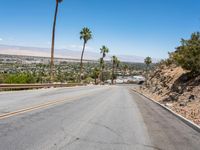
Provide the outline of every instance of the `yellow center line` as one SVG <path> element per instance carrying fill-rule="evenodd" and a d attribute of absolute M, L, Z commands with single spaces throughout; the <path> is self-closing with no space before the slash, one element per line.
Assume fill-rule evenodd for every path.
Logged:
<path fill-rule="evenodd" d="M 29 112 L 40 109 L 48 107 L 53 106 L 60 104 L 61 104 L 67 101 L 71 101 L 77 99 L 88 96 L 91 96 L 95 94 L 95 93 L 93 94 L 85 94 L 77 96 L 72 97 L 68 97 L 58 100 L 51 101 L 44 103 L 43 103 L 29 107 L 25 108 L 15 111 L 7 113 L 5 113 L 1 115 L 0 116 L 0 120 L 14 116 L 21 114 L 23 114 L 27 112 Z"/>

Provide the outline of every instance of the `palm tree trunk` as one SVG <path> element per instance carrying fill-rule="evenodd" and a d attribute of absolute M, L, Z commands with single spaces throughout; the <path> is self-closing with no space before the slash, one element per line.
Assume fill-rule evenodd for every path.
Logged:
<path fill-rule="evenodd" d="M 146 65 L 146 79 L 148 75 L 148 65 Z"/>
<path fill-rule="evenodd" d="M 55 12 L 53 25 L 52 38 L 51 52 L 51 56 L 50 69 L 51 83 L 53 81 L 54 75 L 54 48 L 55 38 L 55 34 L 56 22 L 58 10 L 58 1 L 56 1 L 56 7 Z"/>
<path fill-rule="evenodd" d="M 97 85 L 97 78 L 95 76 L 95 85 Z"/>
<path fill-rule="evenodd" d="M 103 71 L 104 73 L 104 67 L 103 69 L 104 65 L 103 67 L 104 64 L 102 64 L 101 69 L 101 81 L 104 82 L 104 76 Z"/>
<path fill-rule="evenodd" d="M 104 81 L 104 73 L 103 75 L 104 69 L 102 67 L 101 79 L 103 83 Z"/>
<path fill-rule="evenodd" d="M 86 42 L 84 42 L 83 47 L 82 53 L 81 56 L 80 69 L 80 70 L 79 82 L 81 82 L 82 73 L 83 65 L 83 61 L 82 63 L 83 59 L 84 52 L 85 50 Z"/>
<path fill-rule="evenodd" d="M 148 65 L 146 65 L 146 69 L 145 78 L 145 84 L 147 87 L 147 83 L 148 73 Z"/>
<path fill-rule="evenodd" d="M 114 64 L 113 62 L 112 71 L 112 84 L 114 84 Z"/>

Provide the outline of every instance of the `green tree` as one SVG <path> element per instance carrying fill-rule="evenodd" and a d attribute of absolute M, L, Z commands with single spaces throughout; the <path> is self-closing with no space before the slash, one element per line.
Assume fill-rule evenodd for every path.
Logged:
<path fill-rule="evenodd" d="M 145 58 L 144 62 L 146 65 L 146 73 L 149 67 L 152 62 L 152 58 L 148 56 L 148 57 Z"/>
<path fill-rule="evenodd" d="M 51 82 L 53 80 L 54 72 L 54 50 L 55 36 L 56 23 L 58 10 L 59 3 L 60 3 L 64 0 L 56 0 L 56 6 L 54 18 L 53 27 L 52 34 L 52 38 L 51 53 L 51 57 L 50 68 L 51 72 L 50 70 L 51 74 Z"/>
<path fill-rule="evenodd" d="M 112 61 L 111 59 L 112 63 L 112 82 L 110 83 L 114 84 L 115 75 L 115 71 L 116 67 L 118 67 L 120 62 L 116 56 L 112 56 Z"/>
<path fill-rule="evenodd" d="M 100 71 L 96 66 L 92 71 L 92 78 L 94 78 L 95 82 L 96 85 L 97 83 L 97 78 L 99 77 Z"/>
<path fill-rule="evenodd" d="M 120 63 L 121 63 L 119 59 L 117 57 L 116 68 L 119 68 L 120 67 Z"/>
<path fill-rule="evenodd" d="M 144 63 L 146 64 L 146 79 L 148 77 L 148 73 L 149 67 L 152 62 L 151 56 L 150 58 L 149 56 L 144 59 Z"/>
<path fill-rule="evenodd" d="M 123 77 L 124 77 L 127 71 L 128 67 L 128 65 L 126 63 L 123 67 Z"/>
<path fill-rule="evenodd" d="M 104 62 L 104 58 L 105 58 L 107 53 L 109 53 L 109 50 L 104 44 L 100 50 L 101 55 L 102 53 L 102 58 L 101 56 L 100 61 L 101 75 L 101 81 L 104 82 L 104 75 L 103 74 L 105 66 Z"/>
<path fill-rule="evenodd" d="M 152 62 L 152 61 L 151 57 L 147 56 L 149 57 L 146 57 L 144 61 L 147 66 L 149 66 Z"/>
<path fill-rule="evenodd" d="M 83 40 L 83 48 L 81 56 L 80 65 L 80 72 L 79 81 L 81 81 L 82 77 L 83 64 L 82 60 L 83 62 L 83 57 L 85 49 L 85 47 L 87 43 L 91 38 L 92 40 L 92 33 L 89 28 L 85 27 L 84 27 L 80 33 L 80 39 Z"/>
<path fill-rule="evenodd" d="M 177 47 L 175 52 L 170 54 L 172 59 L 179 65 L 184 69 L 191 71 L 194 74 L 200 74 L 200 33 L 198 32 L 192 34 L 190 39 L 188 40 L 181 39 L 181 46 Z"/>

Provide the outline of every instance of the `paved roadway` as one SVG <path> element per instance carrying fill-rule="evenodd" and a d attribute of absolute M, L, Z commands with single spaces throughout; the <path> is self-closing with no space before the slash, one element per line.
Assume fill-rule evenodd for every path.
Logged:
<path fill-rule="evenodd" d="M 146 99 L 133 92 L 126 86 L 89 86 L 87 87 L 64 88 L 52 89 L 46 89 L 26 91 L 0 93 L 0 150 L 200 150 L 200 134 L 188 126 L 165 110 Z"/>

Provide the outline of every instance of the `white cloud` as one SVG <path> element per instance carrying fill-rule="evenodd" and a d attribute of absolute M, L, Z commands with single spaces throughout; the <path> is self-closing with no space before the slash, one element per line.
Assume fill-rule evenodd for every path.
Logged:
<path fill-rule="evenodd" d="M 1 41 L 4 39 L 0 38 L 0 42 Z"/>

